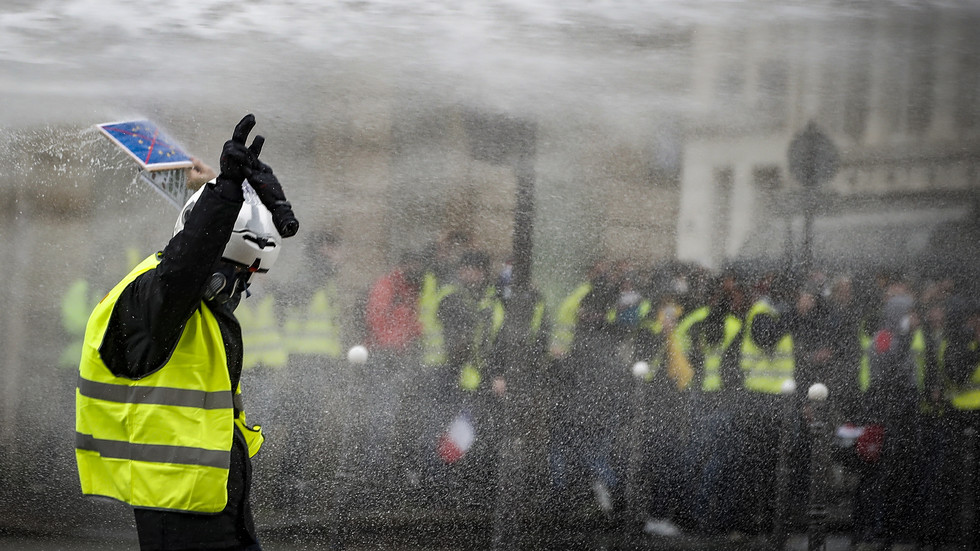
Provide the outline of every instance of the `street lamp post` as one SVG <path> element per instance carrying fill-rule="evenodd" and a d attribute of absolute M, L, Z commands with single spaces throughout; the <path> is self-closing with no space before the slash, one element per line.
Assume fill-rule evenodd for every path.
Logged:
<path fill-rule="evenodd" d="M 814 121 L 810 121 L 804 129 L 793 138 L 788 149 L 789 171 L 804 189 L 802 210 L 804 218 L 802 266 L 804 273 L 808 273 L 812 265 L 813 233 L 812 229 L 815 204 L 819 186 L 833 178 L 839 169 L 839 155 L 836 146 L 819 128 Z"/>
<path fill-rule="evenodd" d="M 830 472 L 830 432 L 824 409 L 829 392 L 823 383 L 815 383 L 808 388 L 808 396 L 812 409 L 812 417 L 809 424 L 811 439 L 811 474 L 808 519 L 809 523 L 808 544 L 808 551 L 826 550 L 828 509 L 827 504 L 827 488 Z"/>
<path fill-rule="evenodd" d="M 512 258 L 511 296 L 505 303 L 504 325 L 496 338 L 508 341 L 503 367 L 508 379 L 506 392 L 497 399 L 499 443 L 493 517 L 492 549 L 519 549 L 528 547 L 531 516 L 529 497 L 531 447 L 526 440 L 535 406 L 541 402 L 532 395 L 536 388 L 533 380 L 534 348 L 528 336 L 538 298 L 531 282 L 531 269 L 533 254 L 534 193 L 536 148 L 536 124 L 526 119 L 468 111 L 464 118 L 471 156 L 476 160 L 512 167 L 517 187 L 515 207 Z"/>
<path fill-rule="evenodd" d="M 781 406 L 779 453 L 777 460 L 777 471 L 776 492 L 774 498 L 774 513 L 772 538 L 773 548 L 782 549 L 788 535 L 787 522 L 787 507 L 789 490 L 790 466 L 790 453 L 792 430 L 797 418 L 797 412 L 795 396 L 796 390 L 796 382 L 790 378 L 783 383 L 780 394 Z"/>

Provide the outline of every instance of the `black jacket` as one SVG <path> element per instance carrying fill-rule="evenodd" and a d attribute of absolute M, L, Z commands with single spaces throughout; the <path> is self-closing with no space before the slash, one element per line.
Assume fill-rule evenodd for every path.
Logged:
<path fill-rule="evenodd" d="M 100 351 L 101 358 L 115 375 L 135 379 L 144 377 L 161 368 L 169 359 L 189 318 L 202 304 L 203 291 L 219 260 L 232 231 L 243 201 L 241 186 L 219 177 L 216 183 L 207 185 L 180 233 L 174 236 L 161 253 L 158 267 L 140 275 L 123 290 L 112 313 Z M 244 439 L 236 429 L 231 454 L 228 486 L 229 500 L 225 510 L 218 514 L 210 515 L 136 508 L 135 514 L 141 550 L 220 549 L 250 545 L 257 542 L 248 499 L 251 475 L 251 468 Z M 242 340 L 240 327 L 231 310 L 221 305 L 209 303 L 220 329 L 228 360 L 228 367 L 233 389 L 239 384 L 242 366 Z"/>

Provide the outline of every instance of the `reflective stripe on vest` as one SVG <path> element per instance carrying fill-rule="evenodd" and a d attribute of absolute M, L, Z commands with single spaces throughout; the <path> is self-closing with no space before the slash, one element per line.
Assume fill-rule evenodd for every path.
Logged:
<path fill-rule="evenodd" d="M 342 348 L 337 313 L 332 300 L 336 295 L 335 286 L 331 283 L 326 287 L 318 290 L 310 297 L 309 304 L 304 308 L 298 307 L 290 308 L 284 322 L 283 341 L 287 354 L 315 355 L 336 358 L 341 357 Z"/>
<path fill-rule="evenodd" d="M 83 494 L 111 497 L 135 506 L 207 513 L 220 512 L 227 503 L 227 481 L 235 421 L 235 395 L 232 391 L 221 333 L 216 319 L 204 303 L 190 316 L 168 362 L 155 372 L 137 380 L 114 376 L 102 361 L 99 351 L 115 304 L 125 287 L 141 274 L 157 266 L 159 259 L 152 255 L 139 265 L 111 291 L 94 310 L 88 323 L 76 391 L 76 461 Z"/>
<path fill-rule="evenodd" d="M 742 357 L 741 366 L 744 372 L 744 385 L 746 389 L 751 391 L 772 394 L 780 394 L 783 383 L 793 379 L 795 368 L 793 352 L 793 338 L 788 334 L 782 337 L 777 343 L 772 353 L 768 353 L 755 344 L 751 336 L 751 329 L 755 316 L 760 314 L 775 315 L 775 311 L 767 302 L 759 301 L 749 311 L 746 317 L 745 328 L 742 344 Z"/>

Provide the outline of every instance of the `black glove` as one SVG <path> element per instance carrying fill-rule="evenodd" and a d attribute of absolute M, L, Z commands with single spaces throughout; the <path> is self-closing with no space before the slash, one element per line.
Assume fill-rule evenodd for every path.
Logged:
<path fill-rule="evenodd" d="M 220 158 L 220 177 L 227 179 L 239 185 L 249 176 L 261 150 L 265 139 L 261 136 L 255 137 L 251 146 L 246 147 L 245 143 L 248 136 L 255 124 L 255 116 L 249 113 L 239 122 L 234 131 L 232 139 L 225 142 Z"/>
<path fill-rule="evenodd" d="M 281 185 L 270 167 L 256 158 L 251 166 L 250 174 L 247 178 L 249 183 L 268 210 L 272 213 L 273 222 L 280 234 L 284 238 L 291 237 L 297 233 L 299 224 L 291 209 L 291 204 L 287 201 L 282 189 Z"/>

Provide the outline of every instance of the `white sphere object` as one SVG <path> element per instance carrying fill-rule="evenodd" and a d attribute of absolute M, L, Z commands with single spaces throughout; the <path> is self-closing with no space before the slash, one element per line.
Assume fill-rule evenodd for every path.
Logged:
<path fill-rule="evenodd" d="M 783 395 L 787 395 L 795 393 L 797 388 L 796 383 L 794 379 L 788 379 L 783 382 L 781 386 L 780 391 Z"/>
<path fill-rule="evenodd" d="M 634 363 L 632 367 L 632 373 L 634 377 L 638 378 L 642 378 L 648 375 L 650 370 L 649 365 L 646 361 L 639 361 Z"/>
<path fill-rule="evenodd" d="M 349 349 L 347 354 L 347 358 L 350 363 L 362 364 L 366 362 L 368 357 L 368 351 L 364 346 L 360 345 L 355 345 Z"/>
<path fill-rule="evenodd" d="M 808 392 L 808 399 L 816 401 L 823 401 L 827 399 L 829 394 L 829 390 L 825 384 L 819 383 L 815 383 L 809 387 Z"/>

